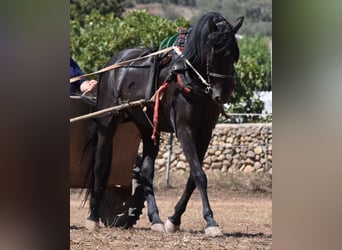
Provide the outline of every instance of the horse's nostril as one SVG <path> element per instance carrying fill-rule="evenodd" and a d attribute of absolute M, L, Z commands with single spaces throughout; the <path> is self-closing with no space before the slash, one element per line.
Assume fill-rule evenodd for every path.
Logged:
<path fill-rule="evenodd" d="M 214 100 L 218 103 L 220 103 L 220 99 L 221 100 L 219 96 L 215 97 Z"/>

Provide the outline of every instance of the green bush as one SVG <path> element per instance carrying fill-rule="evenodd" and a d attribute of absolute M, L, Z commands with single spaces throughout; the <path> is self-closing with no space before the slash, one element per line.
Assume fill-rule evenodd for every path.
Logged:
<path fill-rule="evenodd" d="M 97 11 L 102 15 L 110 14 L 116 17 L 121 17 L 122 14 L 124 10 L 122 0 L 70 0 L 70 19 L 80 21 L 83 25 L 84 21 L 83 17 L 90 14 L 94 11 Z"/>
<path fill-rule="evenodd" d="M 268 45 L 268 38 L 258 36 L 252 37 L 246 36 L 238 40 L 240 52 L 240 58 L 235 68 L 236 70 L 235 77 L 237 82 L 231 98 L 228 105 L 225 109 L 227 113 L 261 113 L 264 107 L 264 103 L 255 95 L 255 91 L 267 91 L 271 90 L 271 57 Z M 251 116 L 249 117 L 241 117 L 238 122 L 254 122 L 260 120 L 260 117 L 256 116 Z M 226 122 L 222 117 L 220 122 Z M 228 122 L 235 122 L 233 118 Z"/>
<path fill-rule="evenodd" d="M 145 10 L 134 10 L 128 14 L 126 18 L 117 18 L 110 14 L 102 15 L 95 10 L 91 15 L 86 15 L 84 18 L 85 21 L 83 27 L 78 20 L 70 20 L 70 52 L 72 56 L 79 64 L 86 74 L 98 70 L 117 52 L 126 48 L 159 46 L 163 39 L 176 33 L 179 27 L 189 27 L 189 22 L 182 17 L 173 21 L 168 19 L 152 15 Z"/>
<path fill-rule="evenodd" d="M 268 46 L 269 39 L 258 35 L 253 37 L 249 36 L 246 36 L 239 40 L 239 46 L 241 58 L 238 64 L 239 69 L 244 72 L 255 71 L 254 76 L 249 76 L 250 80 L 255 81 L 255 90 L 260 91 L 271 91 L 271 57 L 270 50 Z M 242 66 L 246 64 L 247 68 L 246 69 Z M 245 80 L 247 79 L 240 78 L 240 80 Z"/>

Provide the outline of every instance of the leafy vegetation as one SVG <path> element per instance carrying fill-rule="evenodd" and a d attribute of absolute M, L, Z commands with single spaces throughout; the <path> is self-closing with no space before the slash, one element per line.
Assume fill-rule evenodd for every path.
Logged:
<path fill-rule="evenodd" d="M 83 26 L 76 20 L 70 20 L 70 52 L 72 56 L 79 64 L 85 72 L 93 72 L 99 69 L 117 52 L 126 48 L 139 47 L 145 47 L 158 46 L 164 38 L 174 35 L 179 27 L 183 27 L 187 28 L 190 26 L 188 21 L 183 18 L 180 18 L 174 21 L 149 14 L 146 10 L 134 10 L 124 19 L 116 17 L 110 14 L 102 15 L 96 11 L 91 14 L 84 17 L 85 22 Z"/>
<path fill-rule="evenodd" d="M 241 34 L 246 35 L 254 35 L 258 34 L 268 36 L 272 35 L 272 0 L 213 0 L 209 1 L 205 0 L 196 0 L 196 7 L 200 10 L 199 15 L 209 11 L 218 11 L 220 12 L 231 21 L 235 20 L 238 16 L 245 16 L 244 28 L 240 32 Z"/>
<path fill-rule="evenodd" d="M 84 21 L 83 17 L 90 14 L 94 11 L 98 11 L 101 15 L 110 14 L 114 16 L 115 17 L 120 17 L 122 14 L 124 10 L 123 5 L 124 0 L 70 0 L 70 16 L 71 20 L 75 20 L 76 19 L 79 21 Z"/>
<path fill-rule="evenodd" d="M 156 3 L 168 4 L 172 4 L 186 6 L 195 6 L 196 4 L 196 0 L 137 0 L 134 2 L 139 3 L 144 3 L 142 4 L 151 3 L 157 2 Z"/>
<path fill-rule="evenodd" d="M 265 104 L 256 96 L 256 91 L 267 91 L 271 90 L 271 57 L 268 45 L 268 38 L 258 36 L 252 37 L 245 36 L 238 41 L 240 52 L 240 59 L 236 66 L 236 73 L 235 77 L 237 82 L 228 106 L 225 108 L 228 113 L 254 113 L 261 114 Z M 260 118 L 256 116 L 252 116 L 248 117 L 243 117 L 236 121 L 230 118 L 229 122 L 253 122 L 259 120 Z M 221 122 L 225 121 L 222 116 Z"/>
<path fill-rule="evenodd" d="M 268 46 L 268 39 L 264 37 L 258 36 L 252 37 L 246 36 L 239 40 L 240 57 L 239 62 L 237 65 L 237 72 L 239 72 L 238 79 L 248 85 L 253 84 L 255 91 L 267 91 L 271 90 L 271 67 L 270 52 Z M 248 72 L 248 74 L 245 73 Z"/>
<path fill-rule="evenodd" d="M 181 17 L 179 13 L 176 10 L 172 11 L 173 6 L 180 6 L 195 8 L 197 13 L 191 20 L 191 24 L 195 23 L 202 14 L 211 11 L 219 11 L 231 21 L 235 20 L 238 16 L 243 16 L 246 18 L 244 28 L 239 32 L 244 35 L 254 35 L 258 34 L 268 36 L 272 36 L 272 0 L 201 0 L 70 0 L 70 16 L 72 20 L 77 20 L 82 23 L 84 22 L 83 17 L 90 14 L 94 10 L 98 11 L 101 15 L 111 14 L 115 17 L 121 17 L 124 11 L 124 8 L 132 7 L 136 4 L 141 4 L 158 3 L 162 4 L 165 11 L 165 17 L 172 19 L 176 19 Z"/>
<path fill-rule="evenodd" d="M 135 3 L 149 4 L 147 3 L 161 3 L 166 10 L 166 6 L 174 5 L 178 5 L 186 7 L 193 7 L 198 10 L 197 15 L 192 18 L 191 23 L 195 23 L 201 15 L 209 11 L 218 11 L 228 18 L 232 21 L 240 16 L 244 16 L 246 20 L 245 22 L 244 29 L 240 33 L 247 35 L 254 35 L 259 34 L 261 35 L 272 36 L 272 0 L 198 0 L 126 0 L 123 2 L 130 2 L 132 6 Z M 173 18 L 176 13 L 167 8 L 169 12 L 165 12 L 166 17 Z"/>

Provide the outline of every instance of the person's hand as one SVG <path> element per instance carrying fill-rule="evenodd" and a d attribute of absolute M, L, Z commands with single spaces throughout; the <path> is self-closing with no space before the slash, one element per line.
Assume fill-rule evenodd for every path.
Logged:
<path fill-rule="evenodd" d="M 93 91 L 97 84 L 97 81 L 95 80 L 87 80 L 83 82 L 80 86 L 81 93 L 82 92 L 88 91 L 87 92 Z"/>

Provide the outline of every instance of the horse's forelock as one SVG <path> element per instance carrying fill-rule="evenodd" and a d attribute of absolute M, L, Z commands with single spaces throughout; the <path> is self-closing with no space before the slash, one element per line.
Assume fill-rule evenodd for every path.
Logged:
<path fill-rule="evenodd" d="M 214 12 L 209 12 L 198 20 L 197 24 L 192 28 L 186 43 L 184 53 L 186 57 L 194 64 L 200 67 L 205 67 L 207 52 L 212 46 L 217 50 L 226 50 L 230 49 L 235 61 L 237 61 L 239 56 L 239 52 L 235 38 L 232 26 L 220 13 Z M 210 31 L 209 24 L 211 21 L 216 24 L 223 25 L 223 31 L 221 26 L 215 31 Z M 225 36 L 222 35 L 224 29 Z"/>
<path fill-rule="evenodd" d="M 224 17 L 220 16 L 215 23 L 217 27 L 217 30 L 209 34 L 207 44 L 208 42 L 208 47 L 214 47 L 216 53 L 227 53 L 227 51 L 231 51 L 230 52 L 233 57 L 235 62 L 237 62 L 239 57 L 239 50 L 237 44 L 233 27 Z"/>

